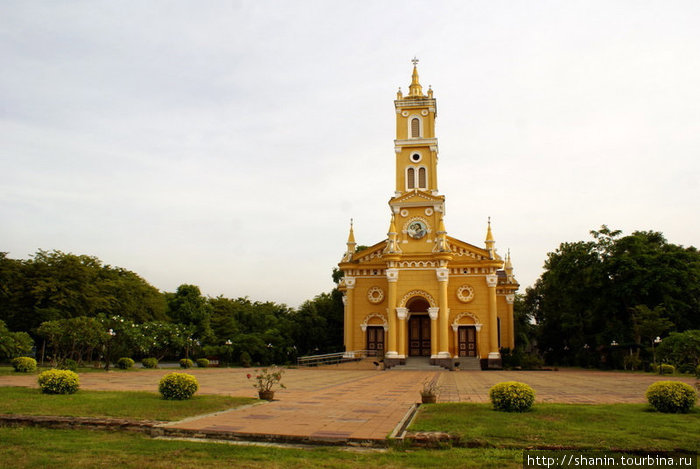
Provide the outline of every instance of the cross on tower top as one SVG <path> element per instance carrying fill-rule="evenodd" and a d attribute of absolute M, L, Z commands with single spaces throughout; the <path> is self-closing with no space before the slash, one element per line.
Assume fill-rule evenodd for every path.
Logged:
<path fill-rule="evenodd" d="M 414 55 L 414 58 L 410 61 L 413 63 L 414 67 L 417 66 L 418 61 L 419 63 L 419 59 L 417 59 Z"/>

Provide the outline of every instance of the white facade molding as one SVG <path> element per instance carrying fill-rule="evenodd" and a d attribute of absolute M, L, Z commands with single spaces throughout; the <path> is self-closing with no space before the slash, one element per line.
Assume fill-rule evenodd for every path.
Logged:
<path fill-rule="evenodd" d="M 385 271 L 386 273 L 387 281 L 390 282 L 394 283 L 398 281 L 399 271 L 398 269 L 394 268 L 389 268 Z"/>
<path fill-rule="evenodd" d="M 490 352 L 488 355 L 488 359 L 501 359 L 501 356 L 499 352 Z"/>
<path fill-rule="evenodd" d="M 401 320 L 405 320 L 407 317 L 408 313 L 408 309 L 405 307 L 397 307 L 396 310 L 396 314 L 398 319 Z"/>
<path fill-rule="evenodd" d="M 355 277 L 349 277 L 347 276 L 343 279 L 345 279 L 345 284 L 346 288 L 350 289 L 354 289 L 356 284 L 356 280 Z"/>
<path fill-rule="evenodd" d="M 485 276 L 486 283 L 489 288 L 494 288 L 496 287 L 498 283 L 498 279 L 497 275 L 493 274 L 490 274 Z"/>
<path fill-rule="evenodd" d="M 506 294 L 505 297 L 507 304 L 512 304 L 514 303 L 515 295 L 513 294 Z"/>
<path fill-rule="evenodd" d="M 371 313 L 366 316 L 360 326 L 363 332 L 366 332 L 367 327 L 370 325 L 369 322 L 371 319 L 376 318 L 380 319 L 382 322 L 381 326 L 383 327 L 384 331 L 388 331 L 388 324 L 387 320 L 385 316 L 378 313 Z"/>
<path fill-rule="evenodd" d="M 445 267 L 438 267 L 440 268 L 436 268 L 436 274 L 438 282 L 444 282 L 448 281 L 449 277 L 449 269 Z"/>
<path fill-rule="evenodd" d="M 399 303 L 400 307 L 405 307 L 409 300 L 415 297 L 421 297 L 428 301 L 432 307 L 436 307 L 437 303 L 433 297 L 427 292 L 423 290 L 412 290 L 404 295 Z"/>
<path fill-rule="evenodd" d="M 436 320 L 438 319 L 439 309 L 441 308 L 437 307 L 429 307 L 428 310 L 429 316 L 431 320 Z"/>

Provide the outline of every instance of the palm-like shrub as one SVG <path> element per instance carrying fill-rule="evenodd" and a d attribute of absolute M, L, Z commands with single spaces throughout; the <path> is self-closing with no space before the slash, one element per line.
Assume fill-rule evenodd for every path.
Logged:
<path fill-rule="evenodd" d="M 492 403 L 495 410 L 510 412 L 523 412 L 529 409 L 533 405 L 535 398 L 535 392 L 528 384 L 512 381 L 495 384 L 490 390 L 489 395 Z"/>
<path fill-rule="evenodd" d="M 78 391 L 80 384 L 78 374 L 69 370 L 62 370 L 52 369 L 42 372 L 38 377 L 38 383 L 43 393 L 48 394 L 72 394 Z"/>
<path fill-rule="evenodd" d="M 199 388 L 198 383 L 195 377 L 189 374 L 183 373 L 173 372 L 165 375 L 159 382 L 159 391 L 164 399 L 173 400 L 183 400 L 191 398 L 198 389 Z"/>
<path fill-rule="evenodd" d="M 646 396 L 647 400 L 656 410 L 666 413 L 687 413 L 695 404 L 697 397 L 695 390 L 689 385 L 685 383 L 676 381 L 659 381 L 647 387 Z"/>

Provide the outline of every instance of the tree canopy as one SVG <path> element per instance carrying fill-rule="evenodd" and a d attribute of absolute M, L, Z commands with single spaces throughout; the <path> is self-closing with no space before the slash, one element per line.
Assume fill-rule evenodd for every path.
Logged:
<path fill-rule="evenodd" d="M 628 236 L 604 226 L 600 230 L 591 232 L 594 240 L 562 243 L 557 250 L 548 254 L 544 266 L 544 272 L 532 288 L 526 290 L 523 309 L 537 324 L 537 344 L 548 361 L 583 365 L 600 364 L 616 365 L 610 361 L 621 361 L 610 347 L 633 351 L 636 356 L 646 352 L 651 340 L 658 336 L 662 337 L 670 331 L 681 331 L 700 328 L 700 254 L 695 247 L 685 247 L 668 243 L 661 233 L 650 231 L 636 231 Z"/>

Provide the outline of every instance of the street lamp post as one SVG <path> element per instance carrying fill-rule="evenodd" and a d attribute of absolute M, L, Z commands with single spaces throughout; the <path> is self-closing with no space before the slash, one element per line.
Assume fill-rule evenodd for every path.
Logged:
<path fill-rule="evenodd" d="M 658 335 L 656 338 L 652 340 L 652 348 L 653 360 L 655 366 L 656 364 L 655 345 L 657 345 L 662 342 L 662 340 Z"/>
<path fill-rule="evenodd" d="M 110 328 L 108 331 L 109 338 L 108 336 L 105 346 L 105 371 L 109 371 L 110 361 L 110 344 L 112 339 L 116 336 L 116 332 L 112 329 Z"/>

